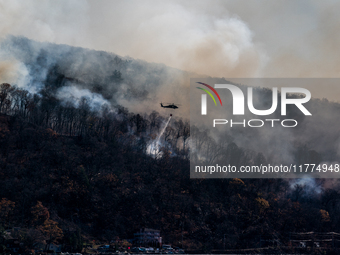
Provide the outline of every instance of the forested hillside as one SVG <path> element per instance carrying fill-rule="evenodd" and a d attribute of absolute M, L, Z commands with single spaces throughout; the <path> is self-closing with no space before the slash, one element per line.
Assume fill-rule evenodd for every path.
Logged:
<path fill-rule="evenodd" d="M 143 227 L 160 229 L 164 242 L 188 249 L 194 249 L 206 252 L 214 249 L 260 247 L 260 235 L 274 236 L 284 242 L 288 242 L 290 232 L 331 231 L 340 232 L 340 189 L 336 180 L 240 179 L 189 179 L 190 143 L 199 142 L 206 155 L 210 148 L 219 145 L 223 152 L 228 153 L 227 163 L 240 162 L 251 157 L 265 162 L 267 156 L 239 145 L 232 133 L 224 140 L 216 141 L 208 132 L 194 128 L 199 141 L 190 141 L 190 129 L 187 119 L 173 116 L 163 135 L 158 137 L 170 115 L 155 111 L 133 112 L 118 104 L 121 100 L 137 105 L 149 99 L 165 81 L 175 80 L 172 75 L 178 71 L 154 64 L 146 65 L 101 52 L 86 55 L 82 49 L 70 48 L 66 51 L 56 46 L 47 45 L 45 49 L 23 38 L 13 38 L 14 42 L 1 45 L 23 62 L 30 79 L 25 79 L 19 84 L 1 83 L 0 91 L 0 222 L 2 229 L 17 229 L 13 236 L 19 238 L 27 250 L 32 249 L 34 243 L 44 240 L 65 244 L 77 251 L 82 241 L 108 242 L 119 239 L 131 239 L 136 231 Z M 295 162 L 320 162 L 327 156 L 308 147 L 307 143 L 297 143 L 295 147 Z M 86 61 L 70 62 L 69 51 L 78 56 L 101 56 L 111 63 L 108 69 Z M 329 107 L 336 110 L 340 105 L 323 100 L 316 100 L 312 102 L 316 108 Z M 147 148 L 159 138 L 160 147 L 152 154 Z M 134 82 L 144 76 L 138 87 Z M 335 158 L 336 153 L 334 149 L 328 154 Z M 81 76 L 80 70 L 86 70 Z"/>
<path fill-rule="evenodd" d="M 285 240 L 290 232 L 315 231 L 339 231 L 339 190 L 334 183 L 318 181 L 309 184 L 280 179 L 261 179 L 255 180 L 225 179 L 206 180 L 189 178 L 189 167 L 188 150 L 179 145 L 184 137 L 187 123 L 176 119 L 166 131 L 164 145 L 158 155 L 147 155 L 146 148 L 149 140 L 155 139 L 164 119 L 155 112 L 143 116 L 131 113 L 120 107 L 99 114 L 89 110 L 86 100 L 82 100 L 79 108 L 61 105 L 52 96 L 33 96 L 8 84 L 1 84 L 1 116 L 0 120 L 1 144 L 0 153 L 1 185 L 1 226 L 6 229 L 20 227 L 20 237 L 28 248 L 37 240 L 51 237 L 50 241 L 66 243 L 71 242 L 70 235 L 75 233 L 87 240 L 109 241 L 116 238 L 132 238 L 133 233 L 141 227 L 149 227 L 160 229 L 165 242 L 181 245 L 183 234 L 183 246 L 187 248 L 209 250 L 223 247 L 223 235 L 226 235 L 226 248 L 257 247 L 260 234 L 273 234 Z M 244 150 L 233 143 L 234 150 Z"/>

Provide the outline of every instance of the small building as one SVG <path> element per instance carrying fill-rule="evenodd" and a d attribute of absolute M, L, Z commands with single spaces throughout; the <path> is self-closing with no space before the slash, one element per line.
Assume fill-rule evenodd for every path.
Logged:
<path fill-rule="evenodd" d="M 35 243 L 33 245 L 35 252 L 36 253 L 40 253 L 47 252 L 52 253 L 50 252 L 56 253 L 60 253 L 62 249 L 62 245 L 52 244 L 54 243 L 47 244 L 45 239 L 44 241 Z"/>
<path fill-rule="evenodd" d="M 154 247 L 159 246 L 161 245 L 161 241 L 160 230 L 157 230 L 149 228 L 141 228 L 139 232 L 135 233 L 134 234 L 134 243 L 135 245 L 152 246 Z"/>
<path fill-rule="evenodd" d="M 59 245 L 51 243 L 47 245 L 47 250 L 49 251 L 53 251 L 55 253 L 60 253 L 62 248 L 62 245 Z"/>

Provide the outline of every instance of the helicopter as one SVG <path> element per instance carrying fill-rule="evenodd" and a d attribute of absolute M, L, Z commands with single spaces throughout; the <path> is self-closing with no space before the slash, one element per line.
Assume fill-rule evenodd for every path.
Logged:
<path fill-rule="evenodd" d="M 178 106 L 173 103 L 170 104 L 165 106 L 161 103 L 160 102 L 161 107 L 166 108 L 176 109 L 179 108 Z"/>

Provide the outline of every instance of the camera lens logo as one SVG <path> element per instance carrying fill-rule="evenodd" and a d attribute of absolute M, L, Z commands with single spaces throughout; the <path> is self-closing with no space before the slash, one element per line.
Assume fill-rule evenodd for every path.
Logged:
<path fill-rule="evenodd" d="M 206 94 L 202 94 L 201 97 L 202 102 L 201 113 L 202 115 L 206 115 L 207 113 L 207 96 Z M 210 89 L 210 90 L 214 92 L 214 93 L 218 98 L 221 105 L 222 107 L 222 102 L 220 97 L 216 90 L 211 86 L 207 84 L 201 82 L 197 82 L 197 83 L 205 86 Z M 202 90 L 208 94 L 213 100 L 216 106 L 217 106 L 217 104 L 215 99 L 211 92 L 209 90 L 199 87 L 197 87 L 197 88 Z"/>

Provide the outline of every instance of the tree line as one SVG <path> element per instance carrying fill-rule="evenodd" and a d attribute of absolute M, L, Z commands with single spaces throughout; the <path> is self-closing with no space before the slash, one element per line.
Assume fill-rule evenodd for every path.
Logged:
<path fill-rule="evenodd" d="M 290 232 L 315 231 L 339 231 L 340 202 L 338 198 L 340 193 L 336 180 L 329 181 L 317 180 L 311 184 L 282 179 L 189 179 L 189 146 L 190 134 L 187 122 L 175 119 L 165 131 L 159 157 L 145 153 L 147 145 L 156 138 L 166 119 L 155 112 L 143 115 L 131 113 L 121 106 L 105 107 L 95 112 L 84 97 L 77 106 L 65 104 L 46 91 L 33 95 L 26 91 L 3 83 L 0 87 L 0 198 L 1 227 L 10 231 L 31 251 L 34 243 L 40 240 L 65 244 L 71 250 L 79 250 L 83 241 L 108 242 L 112 240 L 132 238 L 134 233 L 143 227 L 159 229 L 164 241 L 180 247 L 208 252 L 214 249 L 244 248 L 259 247 L 261 234 L 277 236 L 285 243 Z M 235 142 L 228 140 L 228 160 L 239 162 L 245 154 L 246 149 L 238 147 Z M 198 146 L 207 147 L 210 135 L 201 130 L 196 130 L 203 140 L 195 141 Z M 309 151 L 301 149 L 301 157 Z"/>

